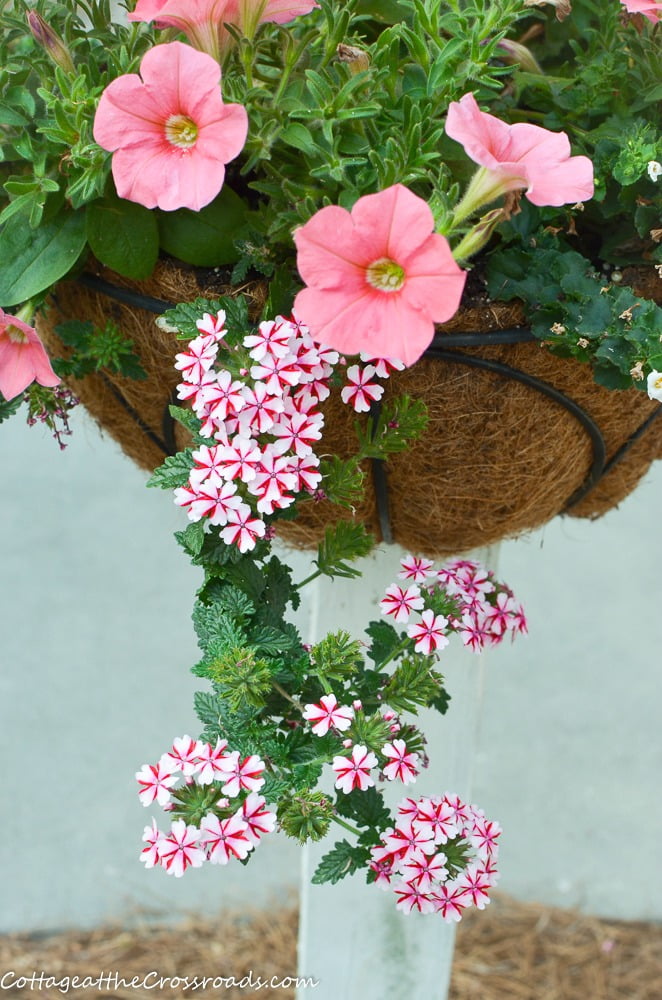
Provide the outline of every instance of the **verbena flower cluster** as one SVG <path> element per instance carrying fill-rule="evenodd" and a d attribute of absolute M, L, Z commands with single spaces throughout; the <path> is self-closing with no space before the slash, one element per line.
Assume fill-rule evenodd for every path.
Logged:
<path fill-rule="evenodd" d="M 190 521 L 207 518 L 210 524 L 222 527 L 221 537 L 229 544 L 236 542 L 241 552 L 251 550 L 267 530 L 263 516 L 288 508 L 300 492 L 315 494 L 321 483 L 320 461 L 313 450 L 321 439 L 325 419 L 319 405 L 328 397 L 335 367 L 341 362 L 338 377 L 346 369 L 347 384 L 341 391 L 342 399 L 361 414 L 383 395 L 383 388 L 374 380 L 402 367 L 402 362 L 375 358 L 348 367 L 338 353 L 313 343 L 307 327 L 296 319 L 281 317 L 260 323 L 255 334 L 246 335 L 233 353 L 233 371 L 239 372 L 237 379 L 228 368 L 217 370 L 214 363 L 227 335 L 225 311 L 221 310 L 214 316 L 208 313 L 195 322 L 200 334 L 189 342 L 187 350 L 176 355 L 176 366 L 184 378 L 178 387 L 178 398 L 190 403 L 201 424 L 200 434 L 214 443 L 201 445 L 192 455 L 194 463 L 187 484 L 175 491 L 175 502 L 186 509 Z"/>
<path fill-rule="evenodd" d="M 206 859 L 213 864 L 227 864 L 231 858 L 244 859 L 259 843 L 262 837 L 275 829 L 276 815 L 267 808 L 264 798 L 257 794 L 264 783 L 264 763 L 254 755 L 240 760 L 239 752 L 228 750 L 226 740 L 218 740 L 214 746 L 185 736 L 174 740 L 171 750 L 163 755 L 156 765 L 146 765 L 135 775 L 140 787 L 139 796 L 144 806 L 150 806 L 155 802 L 176 815 L 178 803 L 177 782 L 183 782 L 184 788 L 179 797 L 193 798 L 200 817 L 199 824 L 187 823 L 182 819 L 173 819 L 169 832 L 161 832 L 154 821 L 145 830 L 143 839 L 146 845 L 140 856 L 147 868 L 161 866 L 170 874 L 181 877 L 188 867 L 199 867 Z"/>
<path fill-rule="evenodd" d="M 438 913 L 448 922 L 459 922 L 465 909 L 472 906 L 482 910 L 490 901 L 488 890 L 498 882 L 498 839 L 502 830 L 497 822 L 487 819 L 483 811 L 472 805 L 465 804 L 457 795 L 447 793 L 441 796 L 404 799 L 399 805 L 395 825 L 382 833 L 380 845 L 371 851 L 371 867 L 375 883 L 384 889 L 391 889 L 397 897 L 397 909 L 407 912 Z"/>

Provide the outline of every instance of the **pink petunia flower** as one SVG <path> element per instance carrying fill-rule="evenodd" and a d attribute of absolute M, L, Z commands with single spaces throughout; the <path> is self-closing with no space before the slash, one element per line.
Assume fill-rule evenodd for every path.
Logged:
<path fill-rule="evenodd" d="M 52 387 L 59 384 L 60 380 L 53 370 L 47 354 L 35 329 L 20 319 L 6 313 L 0 308 L 0 391 L 7 402 L 21 394 L 32 382 L 37 381 L 40 385 Z"/>
<path fill-rule="evenodd" d="M 346 731 L 350 726 L 355 713 L 352 707 L 339 705 L 336 697 L 332 694 L 321 696 L 320 703 L 315 704 L 311 703 L 304 706 L 303 718 L 312 723 L 312 732 L 318 736 L 324 736 L 332 726 L 339 731 Z"/>
<path fill-rule="evenodd" d="M 338 206 L 326 206 L 294 232 L 299 273 L 307 286 L 295 297 L 295 314 L 306 323 L 314 340 L 349 355 L 366 352 L 378 357 L 394 357 L 411 366 L 434 338 L 434 323 L 446 321 L 457 311 L 466 275 L 456 264 L 446 239 L 434 231 L 434 220 L 427 203 L 399 183 L 379 193 L 360 197 L 350 212 Z"/>
<path fill-rule="evenodd" d="M 630 14 L 640 13 L 650 21 L 655 24 L 662 19 L 662 4 L 661 0 L 620 0 Z"/>
<path fill-rule="evenodd" d="M 252 37 L 259 23 L 270 21 L 284 24 L 299 15 L 308 13 L 319 5 L 313 0 L 138 0 L 135 10 L 127 15 L 130 21 L 153 22 L 157 28 L 172 27 L 186 34 L 191 44 L 196 48 L 208 53 L 218 61 L 236 42 L 225 26 L 228 22 L 238 28 L 241 33 Z"/>
<path fill-rule="evenodd" d="M 113 153 L 112 171 L 118 196 L 147 206 L 170 211 L 184 207 L 197 211 L 213 200 L 222 188 L 225 174 L 224 165 L 239 154 L 245 143 L 248 126 L 247 112 L 240 104 L 223 104 L 220 86 L 221 71 L 214 59 L 179 41 L 153 47 L 142 58 L 140 74 L 125 74 L 112 81 L 102 94 L 94 121 L 94 138 L 99 145 Z"/>
<path fill-rule="evenodd" d="M 355 788 L 365 791 L 369 787 L 374 786 L 374 781 L 370 775 L 370 770 L 377 765 L 377 757 L 364 746 L 354 745 L 350 757 L 338 756 L 333 757 L 332 767 L 337 776 L 335 783 L 336 788 L 348 794 Z"/>
<path fill-rule="evenodd" d="M 593 196 L 593 165 L 586 156 L 571 156 L 570 143 L 566 133 L 556 133 L 535 125 L 524 123 L 507 124 L 494 116 L 480 110 L 473 94 L 468 93 L 458 102 L 450 102 L 445 129 L 448 135 L 463 145 L 468 156 L 482 167 L 474 177 L 454 215 L 458 221 L 507 192 L 524 188 L 528 199 L 537 206 L 556 206 L 588 200 Z"/>

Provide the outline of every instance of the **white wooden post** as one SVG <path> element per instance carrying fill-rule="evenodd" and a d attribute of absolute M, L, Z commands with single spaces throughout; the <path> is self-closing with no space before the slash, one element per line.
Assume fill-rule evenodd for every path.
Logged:
<path fill-rule="evenodd" d="M 313 994 L 317 1000 L 446 1000 L 448 992 L 456 927 L 434 915 L 406 914 L 396 911 L 394 894 L 366 884 L 360 873 L 335 885 L 312 886 L 309 881 L 320 859 L 334 845 L 333 829 L 323 843 L 306 846 L 303 851 L 300 894 L 299 975 L 320 981 Z M 470 802 L 474 750 L 476 745 L 482 699 L 485 655 L 479 656 L 468 651 L 457 640 L 444 651 L 440 666 L 452 701 L 444 718 L 432 710 L 421 715 L 421 728 L 428 738 L 429 768 L 421 774 L 415 786 L 388 785 L 387 801 L 393 806 L 408 794 L 427 795 L 455 792 Z M 396 578 L 401 551 L 393 545 L 378 553 L 367 565 L 363 576 L 358 582 L 317 580 L 317 593 L 310 595 L 313 605 L 310 624 L 316 642 L 329 629 L 344 627 L 358 638 L 366 621 L 379 617 L 378 604 L 386 586 Z M 496 569 L 498 545 L 469 554 L 492 569 Z M 304 986 L 296 996 L 302 1000 L 313 995 Z M 345 835 L 338 827 L 338 841 Z"/>

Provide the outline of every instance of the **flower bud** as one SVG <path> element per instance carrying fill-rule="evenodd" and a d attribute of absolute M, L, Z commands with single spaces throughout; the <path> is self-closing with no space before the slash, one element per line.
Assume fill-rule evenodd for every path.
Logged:
<path fill-rule="evenodd" d="M 359 48 L 342 43 L 337 46 L 336 53 L 338 60 L 347 64 L 352 75 L 356 75 L 359 73 L 368 69 L 370 64 L 370 60 L 368 54 L 363 50 Z"/>
<path fill-rule="evenodd" d="M 544 75 L 542 69 L 530 50 L 524 45 L 518 42 L 508 39 L 502 39 L 498 44 L 498 48 L 504 51 L 498 55 L 506 62 L 519 65 L 522 70 L 539 75 Z"/>
<path fill-rule="evenodd" d="M 75 71 L 73 62 L 69 50 L 62 39 L 37 11 L 32 10 L 27 13 L 27 22 L 31 32 L 37 43 L 41 45 L 54 63 L 58 65 L 67 73 L 73 74 Z"/>
<path fill-rule="evenodd" d="M 474 255 L 486 245 L 498 224 L 508 218 L 508 214 L 502 207 L 490 211 L 480 218 L 476 224 L 463 238 L 453 251 L 454 260 L 465 260 Z"/>

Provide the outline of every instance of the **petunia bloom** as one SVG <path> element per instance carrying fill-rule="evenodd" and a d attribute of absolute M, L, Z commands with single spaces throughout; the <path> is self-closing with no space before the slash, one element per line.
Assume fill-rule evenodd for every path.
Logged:
<path fill-rule="evenodd" d="M 283 23 L 290 21 L 297 16 L 308 13 L 319 5 L 313 0 L 138 0 L 135 10 L 127 15 L 130 21 L 153 22 L 156 28 L 172 27 L 186 34 L 191 45 L 219 61 L 235 42 L 233 35 L 226 28 L 227 23 L 235 26 L 241 34 L 252 38 L 259 24 L 268 21 Z"/>
<path fill-rule="evenodd" d="M 659 0 L 621 0 L 627 11 L 632 14 L 640 13 L 650 21 L 655 24 L 662 19 L 662 2 Z"/>
<path fill-rule="evenodd" d="M 113 153 L 112 171 L 118 196 L 146 206 L 170 211 L 185 207 L 197 211 L 212 201 L 221 190 L 225 175 L 224 165 L 235 158 L 244 146 L 248 128 L 247 112 L 240 104 L 223 104 L 220 85 L 221 70 L 213 58 L 180 42 L 155 46 L 144 55 L 139 74 L 126 74 L 113 80 L 103 92 L 94 120 L 94 138 L 99 145 Z"/>
<path fill-rule="evenodd" d="M 528 199 L 537 206 L 556 206 L 584 201 L 593 197 L 593 165 L 586 156 L 571 156 L 569 139 L 564 132 L 556 133 L 535 125 L 524 123 L 507 124 L 494 116 L 480 110 L 472 93 L 463 96 L 461 100 L 450 104 L 446 124 L 446 134 L 463 145 L 468 156 L 483 168 L 477 172 L 455 213 L 455 221 L 461 221 L 477 209 L 509 191 L 524 189 Z"/>
<path fill-rule="evenodd" d="M 33 382 L 37 381 L 40 385 L 52 387 L 58 385 L 60 380 L 53 370 L 47 354 L 35 329 L 20 319 L 6 313 L 0 308 L 0 391 L 7 401 L 16 397 Z"/>
<path fill-rule="evenodd" d="M 434 323 L 447 321 L 458 309 L 466 275 L 455 262 L 446 238 L 434 232 L 434 219 L 426 202 L 398 183 L 379 193 L 360 197 L 350 212 L 338 206 L 326 206 L 294 232 L 299 273 L 307 286 L 295 297 L 295 314 L 306 323 L 314 340 L 349 355 L 369 352 L 379 358 L 397 358 L 410 367 L 421 355 L 434 336 Z"/>

